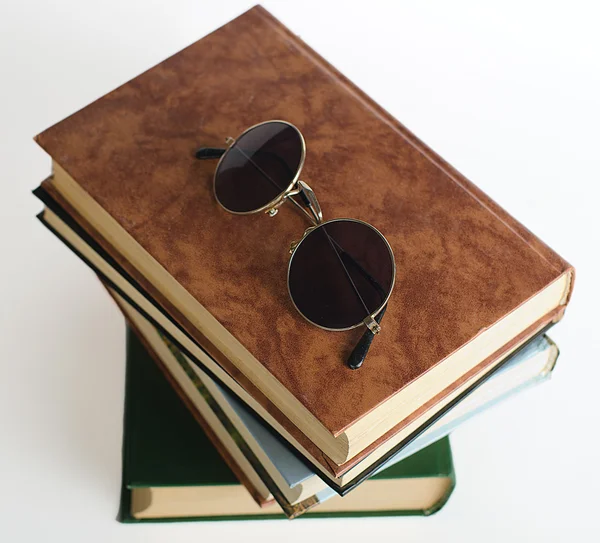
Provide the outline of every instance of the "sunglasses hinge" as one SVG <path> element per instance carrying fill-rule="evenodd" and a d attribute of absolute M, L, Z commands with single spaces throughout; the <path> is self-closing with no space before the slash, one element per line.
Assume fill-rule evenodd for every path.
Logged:
<path fill-rule="evenodd" d="M 381 330 L 381 328 L 378 322 L 374 319 L 372 315 L 370 315 L 366 318 L 365 318 L 363 322 L 367 327 L 374 335 L 378 334 Z"/>

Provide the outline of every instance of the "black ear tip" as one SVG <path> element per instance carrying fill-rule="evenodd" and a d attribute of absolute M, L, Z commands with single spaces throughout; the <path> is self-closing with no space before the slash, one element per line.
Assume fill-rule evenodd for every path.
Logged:
<path fill-rule="evenodd" d="M 352 356 L 351 359 L 348 360 L 347 364 L 350 370 L 355 370 L 359 369 L 362 365 L 364 361 L 364 359 L 360 360 L 352 360 Z"/>
<path fill-rule="evenodd" d="M 351 353 L 347 361 L 347 365 L 350 369 L 355 370 L 360 368 L 363 364 L 368 352 L 374 337 L 374 334 L 368 329 L 363 335 Z"/>
<path fill-rule="evenodd" d="M 367 355 L 375 335 L 369 328 L 363 334 L 351 353 L 347 361 L 347 365 L 350 369 L 354 370 L 358 369 L 362 366 Z M 374 319 L 378 322 L 376 323 L 380 323 L 387 308 L 386 304 Z"/>
<path fill-rule="evenodd" d="M 198 159 L 217 159 L 221 157 L 225 153 L 225 149 L 219 148 L 205 147 L 197 149 L 194 156 Z"/>

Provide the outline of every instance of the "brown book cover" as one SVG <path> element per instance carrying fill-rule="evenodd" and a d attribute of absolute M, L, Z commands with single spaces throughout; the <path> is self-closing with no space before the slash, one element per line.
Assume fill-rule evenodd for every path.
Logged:
<path fill-rule="evenodd" d="M 552 313 L 523 332 L 504 348 L 482 363 L 484 367 L 489 366 L 492 359 L 501 361 L 474 382 L 460 388 L 443 408 L 430 415 L 427 411 L 435 401 L 424 405 L 411 419 L 420 421 L 409 434 L 374 458 L 368 454 L 378 449 L 378 445 L 387 445 L 386 439 L 390 436 L 384 436 L 371 448 L 342 466 L 337 466 L 313 444 L 285 417 L 275 418 L 277 411 L 261 408 L 269 405 L 268 399 L 250 385 L 249 392 L 242 388 L 224 372 L 212 358 L 206 354 L 187 347 L 186 335 L 179 330 L 168 316 L 95 240 L 84 231 L 71 216 L 64 212 L 41 187 L 34 192 L 48 207 L 38 218 L 99 275 L 113 289 L 141 314 L 179 346 L 181 350 L 213 378 L 241 399 L 260 416 L 293 447 L 297 449 L 322 474 L 329 485 L 342 494 L 349 491 L 372 473 L 390 457 L 423 431 L 439 417 L 483 382 L 506 361 L 507 355 L 558 320 L 562 315 L 562 309 Z M 417 418 L 423 414 L 427 415 L 423 420 Z"/>
<path fill-rule="evenodd" d="M 561 258 L 409 132 L 267 12 L 260 5 L 37 136 L 37 142 L 54 158 L 56 178 L 75 180 L 82 191 L 147 257 L 178 284 L 215 321 L 198 327 L 198 315 L 183 312 L 160 284 L 117 251 L 111 232 L 77 214 L 83 210 L 60 188 L 49 183 L 46 188 L 155 300 L 285 427 L 313 425 L 337 438 L 360 421 L 561 278 L 565 285 L 558 305 L 566 305 L 572 286 L 572 268 Z M 318 195 L 326 217 L 353 217 L 374 224 L 390 241 L 397 263 L 396 285 L 386 313 L 384 329 L 373 344 L 366 366 L 353 373 L 343 363 L 362 331 L 331 333 L 309 325 L 298 315 L 287 295 L 286 277 L 288 244 L 305 230 L 304 218 L 290 207 L 271 219 L 261 215 L 240 217 L 224 212 L 214 201 L 211 184 L 214 164 L 193 159 L 198 145 L 218 146 L 227 135 L 236 135 L 252 124 L 277 117 L 298 125 L 308 143 L 303 175 Z M 347 450 L 323 460 L 334 473 L 341 473 L 465 382 L 484 371 L 510 347 L 504 344 L 492 349 L 477 365 L 392 428 L 383 429 L 378 440 L 360 451 Z M 272 395 L 259 391 L 256 378 L 241 362 L 243 355 L 257 362 L 256 371 L 273 379 L 304 409 L 295 420 L 282 401 L 274 409 Z M 514 342 L 556 317 L 561 308 L 550 308 L 546 315 L 515 332 Z"/>

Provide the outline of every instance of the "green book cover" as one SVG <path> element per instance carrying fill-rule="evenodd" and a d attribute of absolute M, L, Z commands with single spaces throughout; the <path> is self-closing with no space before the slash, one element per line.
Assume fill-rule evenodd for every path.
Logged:
<path fill-rule="evenodd" d="M 286 518 L 269 500 L 268 491 L 257 489 L 258 494 L 263 494 L 265 507 L 259 507 L 222 457 L 202 428 L 172 387 L 134 332 L 127 329 L 127 362 L 123 454 L 123 476 L 119 520 L 123 522 L 202 520 L 267 519 Z M 401 462 L 378 474 L 364 484 L 378 490 L 375 504 L 364 501 L 364 507 L 357 503 L 359 488 L 348 496 L 357 495 L 352 501 L 347 497 L 322 504 L 305 516 L 312 517 L 406 515 L 431 514 L 444 505 L 453 489 L 455 480 L 449 440 L 444 438 Z M 432 507 L 396 510 L 385 507 L 375 509 L 384 496 L 399 490 L 402 484 L 411 484 L 416 495 L 425 490 L 422 480 L 437 484 L 439 495 Z M 148 499 L 150 489 L 164 501 L 170 496 L 175 496 L 163 516 L 134 515 L 133 511 L 139 511 L 140 500 Z M 202 501 L 218 503 L 219 496 L 223 497 L 223 508 L 191 515 L 190 512 L 202 507 Z M 180 515 L 176 507 L 186 499 L 188 507 L 182 507 Z M 199 502 L 190 507 L 190 496 Z M 181 498 L 181 488 L 186 496 Z"/>

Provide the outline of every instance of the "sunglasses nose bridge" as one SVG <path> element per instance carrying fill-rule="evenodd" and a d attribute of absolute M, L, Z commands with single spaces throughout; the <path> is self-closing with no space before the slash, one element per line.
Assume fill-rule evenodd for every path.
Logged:
<path fill-rule="evenodd" d="M 308 184 L 301 180 L 299 180 L 298 183 L 299 191 L 299 195 L 303 201 L 305 205 L 309 210 L 313 216 L 317 224 L 321 224 L 323 221 L 323 216 L 321 208 L 319 203 L 314 192 Z"/>
<path fill-rule="evenodd" d="M 315 226 L 323 223 L 323 216 L 321 208 L 316 196 L 308 184 L 301 180 L 297 180 L 291 189 L 287 191 L 273 204 L 264 212 L 271 217 L 276 215 L 280 206 L 288 200 L 307 216 Z M 300 202 L 295 199 L 296 196 L 300 198 Z"/>

